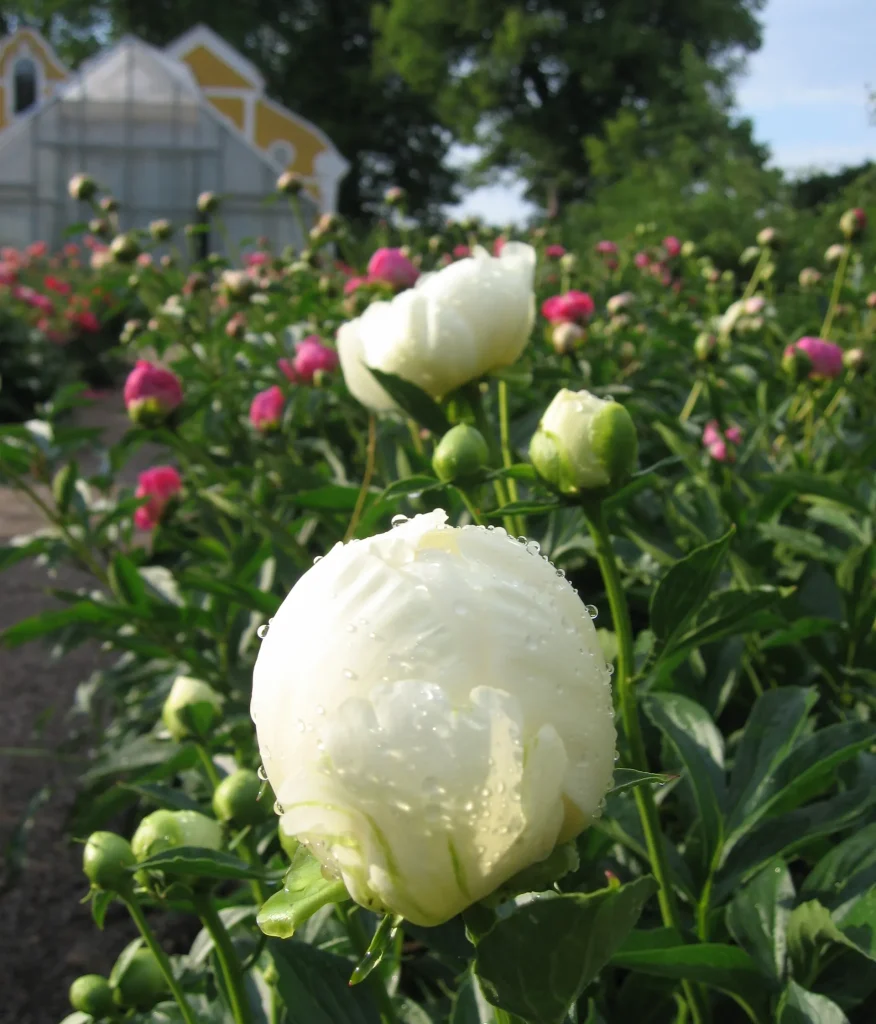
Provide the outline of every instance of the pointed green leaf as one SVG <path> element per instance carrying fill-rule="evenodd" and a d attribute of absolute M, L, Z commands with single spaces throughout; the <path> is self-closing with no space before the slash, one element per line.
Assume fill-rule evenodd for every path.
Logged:
<path fill-rule="evenodd" d="M 400 408 L 423 427 L 440 436 L 449 430 L 451 425 L 439 404 L 427 393 L 417 386 L 396 375 L 368 367 L 369 371 Z"/>
<path fill-rule="evenodd" d="M 342 902 L 350 897 L 342 881 L 324 878 L 321 864 L 304 847 L 299 847 L 284 878 L 283 888 L 268 899 L 259 912 L 257 922 L 260 928 L 266 935 L 283 939 L 290 938 L 298 927 L 322 907 L 328 904 Z"/>
<path fill-rule="evenodd" d="M 792 980 L 783 996 L 777 1019 L 777 1024 L 848 1024 L 848 1019 L 839 1007 L 827 997 L 805 990 Z"/>
<path fill-rule="evenodd" d="M 765 975 L 780 982 L 784 979 L 787 953 L 787 926 L 795 897 L 794 886 L 784 861 L 777 858 L 765 866 L 734 898 L 727 908 L 727 925 L 735 940 L 751 957 Z"/>

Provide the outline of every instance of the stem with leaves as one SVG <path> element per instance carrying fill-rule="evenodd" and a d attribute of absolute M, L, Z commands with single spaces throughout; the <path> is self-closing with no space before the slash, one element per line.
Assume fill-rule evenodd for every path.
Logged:
<path fill-rule="evenodd" d="M 136 897 L 130 892 L 121 896 L 134 922 L 148 947 L 154 956 L 164 977 L 170 991 L 179 1009 L 185 1024 L 198 1024 L 197 1018 L 187 1000 L 179 984 L 174 975 L 169 959 L 154 934 Z"/>
<path fill-rule="evenodd" d="M 244 984 L 244 979 L 239 960 L 228 932 L 213 904 L 212 896 L 208 893 L 196 896 L 193 902 L 197 912 L 213 941 L 235 1024 L 252 1024 L 252 1015 Z"/>
<path fill-rule="evenodd" d="M 832 327 L 848 266 L 851 253 L 851 245 L 847 243 L 843 247 L 843 252 L 838 264 L 837 270 L 834 278 L 831 296 L 827 312 L 820 333 L 820 338 L 829 339 Z"/>
<path fill-rule="evenodd" d="M 622 721 L 629 749 L 630 766 L 639 771 L 649 772 L 647 756 L 638 710 L 634 685 L 635 667 L 632 626 L 629 611 L 602 504 L 598 499 L 583 504 L 609 603 L 617 641 L 617 669 L 614 679 Z M 634 798 L 645 838 L 651 868 L 659 885 L 658 900 L 664 925 L 682 931 L 682 924 L 676 900 L 656 803 L 650 787 L 640 786 L 634 789 Z M 707 1018 L 703 995 L 687 982 L 683 985 L 695 1024 L 702 1024 Z"/>

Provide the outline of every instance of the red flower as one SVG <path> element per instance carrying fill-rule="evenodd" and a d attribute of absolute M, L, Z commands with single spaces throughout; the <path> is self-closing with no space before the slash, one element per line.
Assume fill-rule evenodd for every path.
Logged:
<path fill-rule="evenodd" d="M 129 415 L 134 422 L 149 426 L 163 422 L 170 413 L 180 405 L 183 399 L 182 387 L 176 375 L 169 370 L 156 366 L 145 360 L 139 360 L 129 375 L 124 386 L 124 399 Z"/>
<path fill-rule="evenodd" d="M 595 303 L 589 294 L 574 289 L 564 294 L 551 297 L 542 304 L 542 313 L 548 321 L 554 324 L 565 322 L 580 322 L 588 319 L 593 313 L 595 309 Z"/>
<path fill-rule="evenodd" d="M 276 430 L 282 418 L 285 400 L 282 390 L 275 385 L 270 388 L 256 394 L 252 401 L 249 412 L 250 421 L 257 430 L 263 433 Z"/>

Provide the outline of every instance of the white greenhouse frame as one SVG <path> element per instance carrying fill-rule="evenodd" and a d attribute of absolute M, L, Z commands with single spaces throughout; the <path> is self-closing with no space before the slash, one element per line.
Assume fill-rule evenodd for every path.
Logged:
<path fill-rule="evenodd" d="M 167 218 L 177 226 L 198 222 L 196 203 L 199 194 L 209 190 L 222 197 L 218 218 L 223 230 L 210 232 L 209 249 L 230 256 L 242 240 L 265 236 L 276 252 L 288 244 L 300 248 L 304 244 L 297 216 L 285 199 L 266 202 L 276 194 L 277 167 L 271 159 L 254 147 L 238 129 L 206 100 L 186 65 L 133 37 L 125 37 L 115 46 L 87 62 L 48 99 L 22 114 L 0 136 L 0 245 L 21 246 L 40 239 L 57 248 L 69 235 L 69 229 L 93 216 L 88 205 L 69 198 L 68 181 L 76 173 L 86 173 L 118 200 L 120 229 L 146 228 L 151 220 Z M 302 194 L 299 207 L 306 229 L 319 213 L 316 202 Z"/>

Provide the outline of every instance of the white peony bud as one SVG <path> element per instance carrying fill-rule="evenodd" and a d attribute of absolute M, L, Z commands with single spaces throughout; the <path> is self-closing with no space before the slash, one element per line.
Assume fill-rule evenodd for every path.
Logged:
<path fill-rule="evenodd" d="M 609 672 L 588 612 L 571 587 L 537 551 L 497 529 L 447 527 L 445 513 L 439 510 L 405 521 L 387 533 L 336 547 L 301 578 L 273 618 L 255 667 L 251 711 L 266 772 L 281 809 L 281 830 L 307 844 L 329 873 L 341 877 L 353 898 L 364 906 L 400 914 L 416 924 L 431 926 L 443 923 L 579 833 L 595 817 L 612 778 L 615 740 Z"/>
<path fill-rule="evenodd" d="M 370 367 L 400 376 L 438 398 L 491 371 L 513 364 L 526 347 L 535 317 L 533 282 L 536 256 L 533 248 L 522 243 L 508 242 L 497 259 L 477 247 L 472 257 L 460 259 L 436 273 L 422 275 L 414 287 L 402 292 L 390 302 L 373 302 L 359 318 L 343 325 L 338 333 L 338 352 L 347 387 L 361 403 L 379 412 L 392 411 L 396 406 L 366 368 Z"/>
<path fill-rule="evenodd" d="M 530 457 L 538 473 L 556 489 L 567 494 L 610 490 L 623 483 L 635 467 L 637 455 L 637 434 L 631 416 L 623 406 L 611 399 L 601 399 L 586 391 L 573 392 L 562 388 L 554 398 L 542 418 L 530 444 Z"/>

